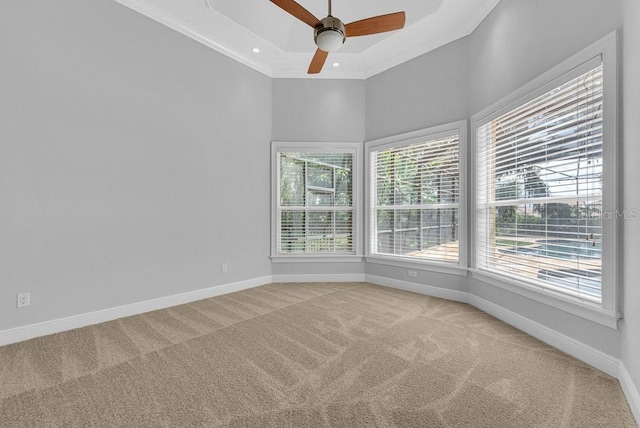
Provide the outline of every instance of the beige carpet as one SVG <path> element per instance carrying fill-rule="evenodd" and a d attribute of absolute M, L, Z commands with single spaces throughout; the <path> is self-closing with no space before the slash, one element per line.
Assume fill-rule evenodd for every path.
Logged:
<path fill-rule="evenodd" d="M 467 305 L 362 283 L 274 284 L 7 346 L 0 348 L 0 427 L 184 427 L 217 426 L 246 427 L 370 427 L 631 427 L 636 426 L 617 380 Z"/>

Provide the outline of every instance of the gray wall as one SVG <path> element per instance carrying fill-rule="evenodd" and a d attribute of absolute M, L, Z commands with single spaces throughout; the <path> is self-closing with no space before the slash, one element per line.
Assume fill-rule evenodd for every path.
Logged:
<path fill-rule="evenodd" d="M 468 118 L 469 90 L 469 38 L 463 38 L 370 78 L 366 82 L 366 139 L 371 140 Z"/>
<path fill-rule="evenodd" d="M 269 198 L 269 143 L 271 136 L 271 80 L 111 0 L 76 0 L 40 1 L 4 0 L 0 17 L 0 270 L 0 330 L 242 280 L 269 275 Z M 30 290 L 32 306 L 16 310 L 15 295 Z M 228 263 L 229 274 L 220 274 L 220 263 Z"/>
<path fill-rule="evenodd" d="M 425 269 L 412 268 L 410 269 L 403 267 L 372 263 L 367 263 L 365 269 L 367 275 L 388 278 L 418 285 L 423 285 L 461 292 L 468 292 L 468 278 L 466 274 L 458 275 L 432 271 Z M 408 277 L 408 270 L 416 271 L 417 277 Z M 420 287 L 415 288 L 420 290 Z"/>
<path fill-rule="evenodd" d="M 273 129 L 272 140 L 277 141 L 315 141 L 338 142 L 360 142 L 364 141 L 365 89 L 365 82 L 354 80 L 298 79 L 273 79 Z"/>
<path fill-rule="evenodd" d="M 297 79 L 273 79 L 272 141 L 315 142 L 364 142 L 365 88 L 365 82 L 353 80 Z M 273 263 L 272 270 L 274 275 L 334 274 L 338 275 L 357 274 L 364 274 L 364 266 L 363 262 L 341 263 Z"/>
<path fill-rule="evenodd" d="M 623 36 L 623 57 L 624 125 L 623 163 L 623 208 L 640 212 L 640 193 L 636 184 L 640 182 L 640 170 L 637 166 L 640 162 L 640 85 L 638 78 L 640 74 L 640 2 L 636 0 L 623 0 L 624 27 Z M 637 389 L 640 390 L 640 286 L 638 262 L 640 255 L 640 219 L 622 222 L 623 250 L 624 312 L 625 319 L 622 324 L 622 343 L 621 358 L 630 374 Z"/>
<path fill-rule="evenodd" d="M 612 31 L 621 27 L 622 19 L 619 0 L 508 0 L 501 1 L 473 33 L 470 41 L 471 63 L 471 115 L 492 104 L 521 86 Z"/>

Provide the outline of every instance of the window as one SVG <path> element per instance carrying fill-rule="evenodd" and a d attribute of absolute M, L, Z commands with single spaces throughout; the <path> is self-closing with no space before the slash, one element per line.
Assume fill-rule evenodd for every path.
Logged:
<path fill-rule="evenodd" d="M 273 256 L 331 256 L 356 255 L 358 251 L 356 236 L 357 204 L 358 145 L 351 144 L 333 145 L 319 145 L 280 143 L 274 143 L 274 163 L 276 174 L 274 194 L 276 203 L 274 215 L 275 223 L 275 246 L 272 250 Z"/>
<path fill-rule="evenodd" d="M 461 145 L 465 134 L 466 122 L 443 126 L 369 143 L 369 186 L 370 190 L 369 205 L 369 256 L 408 261 L 445 263 L 459 265 L 461 261 L 460 252 L 460 238 L 464 233 L 464 217 L 461 211 Z"/>
<path fill-rule="evenodd" d="M 477 120 L 475 126 L 477 149 L 476 265 L 479 270 L 497 274 L 522 285 L 581 302 L 611 309 L 615 309 L 615 286 L 613 281 L 615 244 L 615 227 L 613 218 L 607 225 L 608 214 L 615 212 L 615 173 L 615 121 L 609 108 L 609 91 L 615 95 L 615 71 L 608 68 L 604 54 L 600 53 L 576 64 L 576 56 L 560 67 L 568 70 L 544 84 L 534 81 L 530 86 L 538 86 L 513 103 L 508 100 L 493 107 L 493 111 Z"/>

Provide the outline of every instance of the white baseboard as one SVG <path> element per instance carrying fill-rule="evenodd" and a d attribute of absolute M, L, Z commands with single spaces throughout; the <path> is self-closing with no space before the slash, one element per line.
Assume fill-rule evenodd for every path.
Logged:
<path fill-rule="evenodd" d="M 620 361 L 618 379 L 622 387 L 624 393 L 629 404 L 631 410 L 636 420 L 636 423 L 640 425 L 640 393 L 636 386 L 632 380 L 624 364 Z"/>
<path fill-rule="evenodd" d="M 120 306 L 48 321 L 33 324 L 0 331 L 0 346 L 18 342 L 33 338 L 66 331 L 116 319 L 174 306 L 246 289 L 272 283 L 271 275 L 203 289 Z"/>
<path fill-rule="evenodd" d="M 365 274 L 279 274 L 277 275 L 272 275 L 273 282 L 278 283 L 305 282 L 365 282 Z"/>
<path fill-rule="evenodd" d="M 558 332 L 489 301 L 474 295 L 470 295 L 470 304 L 479 309 L 537 338 L 546 343 L 551 345 L 568 354 L 614 377 L 618 378 L 619 360 L 603 352 L 563 334 Z"/>
<path fill-rule="evenodd" d="M 469 303 L 469 293 L 461 291 L 426 285 L 383 277 L 372 275 L 365 275 L 365 281 L 370 283 L 387 287 L 394 288 L 426 295 L 465 303 Z"/>

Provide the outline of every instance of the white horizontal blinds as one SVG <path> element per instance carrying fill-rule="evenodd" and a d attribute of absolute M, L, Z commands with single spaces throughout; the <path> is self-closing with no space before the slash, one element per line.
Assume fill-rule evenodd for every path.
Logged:
<path fill-rule="evenodd" d="M 459 222 L 459 167 L 460 155 L 459 138 L 457 134 L 433 140 L 375 150 L 371 153 L 372 173 L 372 193 L 375 204 L 375 212 L 372 216 L 372 229 L 374 233 L 371 250 L 372 254 L 400 256 L 407 258 L 451 262 L 459 262 L 458 242 Z"/>
<path fill-rule="evenodd" d="M 603 71 L 602 64 L 548 92 L 478 127 L 478 262 L 480 268 L 508 274 L 548 288 L 595 302 L 601 302 L 602 250 L 603 128 Z"/>
<path fill-rule="evenodd" d="M 278 216 L 279 214 L 278 252 L 287 254 L 296 253 L 321 253 L 350 254 L 354 253 L 353 227 L 353 153 L 326 153 L 282 152 L 279 156 L 280 183 Z"/>

